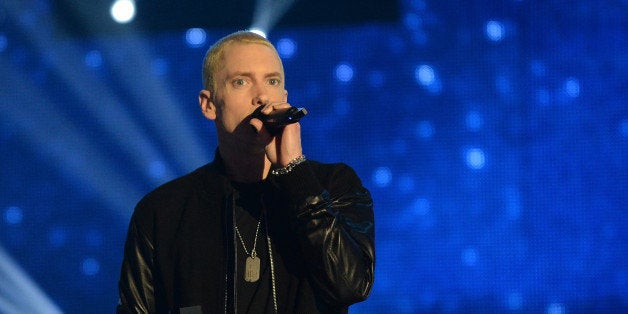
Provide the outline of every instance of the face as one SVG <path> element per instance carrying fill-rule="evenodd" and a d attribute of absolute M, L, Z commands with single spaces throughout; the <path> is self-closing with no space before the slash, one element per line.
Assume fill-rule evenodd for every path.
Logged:
<path fill-rule="evenodd" d="M 239 132 L 252 132 L 252 127 L 247 123 L 251 113 L 260 105 L 276 102 L 287 102 L 287 92 L 284 87 L 284 75 L 282 63 L 274 50 L 262 44 L 246 43 L 240 43 L 234 42 L 225 47 L 222 66 L 215 75 L 215 87 L 214 95 L 209 95 L 209 91 L 203 91 L 206 95 L 207 106 L 203 106 L 203 102 L 201 98 L 201 106 L 206 117 L 216 122 L 219 134 L 235 135 Z"/>

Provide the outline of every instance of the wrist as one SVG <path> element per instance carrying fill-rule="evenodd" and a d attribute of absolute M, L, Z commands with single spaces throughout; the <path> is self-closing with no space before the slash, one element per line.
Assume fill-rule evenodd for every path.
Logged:
<path fill-rule="evenodd" d="M 273 169 L 271 170 L 271 174 L 276 175 L 281 175 L 289 173 L 293 168 L 307 160 L 306 159 L 304 155 L 301 155 L 291 160 L 285 167 Z"/>

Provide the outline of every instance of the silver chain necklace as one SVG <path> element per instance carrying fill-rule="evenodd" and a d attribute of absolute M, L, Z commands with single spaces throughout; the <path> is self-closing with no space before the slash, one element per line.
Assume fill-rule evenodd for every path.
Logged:
<path fill-rule="evenodd" d="M 256 246 L 259 230 L 261 223 L 262 217 L 260 214 L 260 218 L 257 225 L 254 242 L 251 252 L 248 251 L 241 235 L 237 226 L 234 221 L 235 229 L 239 239 L 245 252 L 247 256 L 245 266 L 245 278 L 244 278 L 246 282 L 255 282 L 259 280 L 260 274 L 260 261 L 258 257 L 257 258 Z"/>
<path fill-rule="evenodd" d="M 234 227 L 238 237 L 247 256 L 245 267 L 245 281 L 250 282 L 255 282 L 259 280 L 260 274 L 260 261 L 257 256 L 256 247 L 257 240 L 262 218 L 266 215 L 261 214 L 257 224 L 254 243 L 250 255 L 247 249 L 236 223 L 234 222 Z M 274 313 L 278 313 L 278 306 L 276 288 L 276 280 L 273 257 L 270 234 L 269 235 L 268 221 L 265 220 L 266 237 L 268 248 L 269 261 L 271 270 L 271 284 L 273 301 Z"/>

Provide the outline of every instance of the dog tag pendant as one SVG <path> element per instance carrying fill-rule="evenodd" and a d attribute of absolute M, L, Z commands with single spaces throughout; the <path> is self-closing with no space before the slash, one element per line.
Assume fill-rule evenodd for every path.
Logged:
<path fill-rule="evenodd" d="M 253 257 L 250 256 L 246 258 L 245 271 L 245 281 L 248 282 L 255 282 L 259 280 L 260 272 L 260 260 L 257 256 Z"/>

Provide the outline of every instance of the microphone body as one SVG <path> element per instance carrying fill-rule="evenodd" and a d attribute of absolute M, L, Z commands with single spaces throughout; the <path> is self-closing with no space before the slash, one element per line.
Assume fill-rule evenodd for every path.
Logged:
<path fill-rule="evenodd" d="M 274 110 L 271 114 L 266 115 L 261 113 L 262 106 L 260 106 L 253 112 L 252 117 L 256 118 L 261 120 L 266 128 L 271 134 L 275 135 L 281 132 L 281 131 L 286 125 L 298 122 L 299 120 L 307 114 L 307 110 L 303 108 L 292 107 L 288 108 Z"/>

